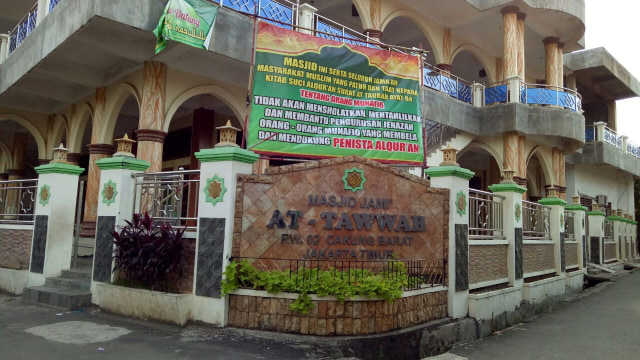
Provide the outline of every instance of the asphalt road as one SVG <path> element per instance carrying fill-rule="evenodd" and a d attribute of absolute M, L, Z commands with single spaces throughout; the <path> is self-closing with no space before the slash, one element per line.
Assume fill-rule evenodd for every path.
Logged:
<path fill-rule="evenodd" d="M 575 301 L 561 304 L 549 312 L 541 314 L 525 323 L 520 324 L 489 337 L 454 348 L 447 354 L 435 358 L 442 360 L 467 359 L 516 359 L 520 360 L 533 359 L 540 360 L 544 359 L 581 360 L 596 359 L 619 360 L 640 360 L 640 269 L 635 272 L 613 283 L 606 283 L 590 289 Z"/>

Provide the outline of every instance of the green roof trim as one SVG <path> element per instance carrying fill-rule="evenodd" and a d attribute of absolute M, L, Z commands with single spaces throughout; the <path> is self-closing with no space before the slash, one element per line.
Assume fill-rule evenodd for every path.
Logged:
<path fill-rule="evenodd" d="M 39 174 L 53 174 L 51 173 L 74 175 L 79 175 L 83 173 L 85 169 L 78 166 L 69 164 L 61 163 L 50 163 L 36 167 L 35 166 L 35 171 Z"/>
<path fill-rule="evenodd" d="M 259 159 L 259 155 L 249 150 L 228 146 L 230 147 L 224 147 L 205 149 L 195 153 L 195 157 L 202 162 L 236 161 L 251 164 L 255 163 Z"/>
<path fill-rule="evenodd" d="M 566 205 L 566 201 L 561 199 L 558 197 L 549 197 L 541 199 L 538 202 L 539 204 L 548 206 L 551 205 L 560 205 L 564 207 Z"/>
<path fill-rule="evenodd" d="M 96 165 L 102 170 L 121 169 L 125 169 L 137 171 L 144 171 L 148 169 L 150 165 L 150 163 L 144 160 L 128 157 L 112 157 L 108 158 L 104 158 L 96 161 Z"/>
<path fill-rule="evenodd" d="M 425 170 L 426 174 L 431 177 L 442 177 L 451 176 L 461 178 L 467 180 L 471 179 L 475 174 L 473 171 L 461 167 L 455 166 L 439 166 L 435 167 L 431 167 Z"/>
<path fill-rule="evenodd" d="M 570 210 L 585 211 L 585 213 L 588 209 L 587 207 L 579 205 L 580 204 L 574 204 L 570 205 L 565 205 L 565 210 Z"/>
<path fill-rule="evenodd" d="M 587 215 L 599 216 L 603 216 L 604 217 L 607 215 L 603 212 L 597 211 L 589 211 L 588 210 Z"/>
<path fill-rule="evenodd" d="M 607 220 L 614 221 L 626 221 L 628 220 L 621 217 L 615 216 L 609 216 L 608 215 Z"/>
<path fill-rule="evenodd" d="M 493 193 L 502 192 L 515 192 L 521 194 L 522 194 L 527 191 L 527 188 L 514 183 L 501 183 L 499 184 L 495 184 L 488 187 L 490 191 L 495 192 Z"/>

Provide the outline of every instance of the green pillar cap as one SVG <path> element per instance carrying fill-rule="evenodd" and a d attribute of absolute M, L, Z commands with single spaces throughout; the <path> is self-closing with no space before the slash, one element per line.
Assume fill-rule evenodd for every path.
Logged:
<path fill-rule="evenodd" d="M 119 169 L 126 169 L 136 171 L 144 171 L 150 167 L 150 163 L 144 160 L 134 158 L 126 157 L 113 157 L 109 158 L 104 158 L 96 161 L 96 165 L 102 170 Z"/>
<path fill-rule="evenodd" d="M 608 215 L 607 220 L 614 221 L 625 221 L 626 223 L 626 219 L 622 218 L 623 217 L 613 216 L 609 216 Z"/>
<path fill-rule="evenodd" d="M 588 209 L 587 207 L 577 204 L 573 204 L 571 205 L 567 205 L 565 206 L 565 210 L 570 210 L 585 211 L 585 213 Z"/>
<path fill-rule="evenodd" d="M 515 183 L 498 183 L 500 184 L 489 185 L 489 190 L 495 193 L 502 192 L 515 192 L 521 194 L 525 193 L 527 191 L 526 187 L 524 187 Z"/>
<path fill-rule="evenodd" d="M 251 164 L 255 163 L 259 159 L 259 155 L 252 151 L 235 147 L 219 147 L 217 148 L 202 149 L 201 151 L 195 153 L 195 157 L 202 162 L 236 161 Z"/>
<path fill-rule="evenodd" d="M 537 202 L 540 203 L 542 205 L 560 205 L 564 207 L 566 205 L 566 201 L 561 199 L 558 197 L 548 197 L 546 198 L 541 199 Z"/>
<path fill-rule="evenodd" d="M 439 166 L 435 167 L 431 167 L 425 170 L 426 174 L 431 177 L 444 177 L 451 176 L 461 178 L 467 180 L 471 179 L 475 174 L 473 171 L 461 167 L 455 166 Z"/>
<path fill-rule="evenodd" d="M 53 174 L 51 173 L 74 175 L 79 175 L 84 172 L 84 168 L 74 165 L 63 163 L 51 163 L 35 167 L 35 171 L 39 174 Z"/>
<path fill-rule="evenodd" d="M 587 215 L 597 216 L 601 216 L 605 217 L 606 215 L 606 213 L 598 211 L 589 211 L 588 210 Z"/>

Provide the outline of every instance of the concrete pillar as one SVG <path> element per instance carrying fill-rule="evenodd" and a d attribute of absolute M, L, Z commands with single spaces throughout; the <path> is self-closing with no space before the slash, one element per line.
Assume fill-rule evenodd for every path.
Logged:
<path fill-rule="evenodd" d="M 617 109 L 616 102 L 615 100 L 611 100 L 606 102 L 608 110 L 607 122 L 608 126 L 608 127 L 615 131 L 617 131 Z"/>
<path fill-rule="evenodd" d="M 80 236 L 83 237 L 91 238 L 95 237 L 97 213 L 100 178 L 100 170 L 96 163 L 100 160 L 110 156 L 113 154 L 113 146 L 109 144 L 88 144 L 89 152 L 89 156 L 88 173 L 85 193 L 84 214 L 82 223 Z"/>
<path fill-rule="evenodd" d="M 603 122 L 596 122 L 595 124 L 594 122 L 595 132 L 595 141 L 600 142 L 604 141 L 604 131 L 607 124 Z"/>
<path fill-rule="evenodd" d="M 448 72 L 452 72 L 452 56 L 451 33 L 451 29 L 446 27 L 443 31 L 443 35 L 442 46 L 443 51 L 444 63 L 438 64 L 436 65 L 438 68 Z"/>
<path fill-rule="evenodd" d="M 496 70 L 496 82 L 500 82 L 505 80 L 504 75 L 504 63 L 503 58 L 499 57 L 497 58 L 496 59 Z"/>
<path fill-rule="evenodd" d="M 508 131 L 503 133 L 503 169 L 507 169 L 511 170 L 518 171 L 519 167 L 519 154 L 518 133 L 514 131 Z"/>
<path fill-rule="evenodd" d="M 6 185 L 1 183 L 0 184 L 0 214 L 3 214 L 8 213 L 5 210 L 7 194 L 3 190 Z M 10 175 L 6 172 L 1 172 L 0 175 L 0 182 L 7 181 L 9 176 Z"/>
<path fill-rule="evenodd" d="M 84 169 L 73 165 L 62 163 L 52 163 L 34 168 L 39 175 L 37 194 L 35 204 L 35 218 L 31 253 L 30 270 L 28 286 L 38 286 L 44 284 L 45 278 L 59 276 L 62 270 L 70 269 L 73 247 L 73 232 L 77 198 L 78 178 Z"/>
<path fill-rule="evenodd" d="M 552 150 L 552 166 L 554 173 L 555 183 L 558 190 L 560 199 L 566 200 L 566 190 L 565 167 L 565 159 L 564 150 L 559 149 L 554 147 Z"/>
<path fill-rule="evenodd" d="M 194 285 L 193 318 L 200 319 L 205 322 L 222 326 L 226 325 L 228 313 L 228 302 L 226 297 L 220 299 L 220 284 L 222 280 L 222 274 L 229 262 L 232 248 L 232 238 L 234 223 L 236 184 L 238 174 L 252 174 L 252 164 L 258 159 L 258 155 L 250 151 L 234 147 L 217 147 L 210 149 L 203 149 L 195 155 L 201 163 L 200 170 L 200 187 L 198 207 L 198 231 L 196 245 L 196 259 L 194 268 Z"/>
<path fill-rule="evenodd" d="M 143 67 L 143 84 L 139 128 L 136 132 L 138 143 L 137 154 L 137 158 L 146 161 L 150 163 L 149 172 L 157 172 L 162 170 L 162 161 L 163 145 L 166 133 L 162 131 L 165 111 L 167 66 L 161 62 L 146 61 Z"/>
<path fill-rule="evenodd" d="M 588 218 L 588 228 L 589 239 L 587 239 L 587 244 L 589 251 L 589 257 L 588 262 L 594 262 L 597 264 L 603 264 L 604 262 L 603 250 L 604 226 L 604 222 L 606 215 L 605 213 L 597 210 L 593 211 L 588 211 L 586 214 Z"/>
<path fill-rule="evenodd" d="M 559 39 L 556 37 L 546 37 L 543 41 L 545 48 L 545 81 L 547 85 L 555 86 L 559 86 L 558 81 L 558 47 Z"/>
<path fill-rule="evenodd" d="M 575 237 L 578 244 L 577 249 L 577 253 L 579 269 L 583 269 L 586 268 L 587 259 L 585 246 L 587 244 L 585 224 L 587 207 L 581 206 L 579 200 L 579 196 L 575 196 L 573 199 L 573 204 L 565 206 L 565 210 L 569 211 L 573 213 L 574 223 L 574 228 L 573 228 Z"/>
<path fill-rule="evenodd" d="M 516 172 L 517 177 L 514 177 L 515 182 L 519 185 L 525 188 L 527 187 L 527 167 L 526 154 L 526 135 L 518 135 L 518 166 Z M 522 194 L 524 199 L 526 199 L 526 192 Z"/>
<path fill-rule="evenodd" d="M 526 188 L 508 180 L 503 180 L 501 183 L 489 186 L 489 190 L 505 197 L 503 201 L 503 232 L 505 237 L 509 242 L 507 256 L 507 263 L 510 286 L 522 288 L 523 282 L 523 238 L 522 199 L 522 194 L 526 193 Z"/>
<path fill-rule="evenodd" d="M 106 157 L 97 161 L 96 165 L 100 170 L 101 174 L 99 186 L 99 201 L 97 205 L 97 229 L 95 239 L 93 266 L 91 287 L 92 297 L 92 302 L 99 305 L 100 301 L 97 297 L 96 282 L 110 283 L 114 279 L 112 254 L 114 249 L 112 232 L 118 226 L 125 226 L 127 221 L 131 221 L 134 209 L 135 180 L 131 175 L 142 172 L 150 166 L 148 162 L 130 157 Z"/>
<path fill-rule="evenodd" d="M 473 94 L 473 106 L 478 107 L 483 107 L 484 105 L 484 92 L 485 88 L 482 84 L 473 82 L 472 86 Z"/>
<path fill-rule="evenodd" d="M 564 43 L 560 42 L 557 45 L 557 57 L 556 59 L 558 68 L 557 71 L 557 85 L 560 87 L 564 87 L 564 74 L 563 55 L 563 51 Z"/>
<path fill-rule="evenodd" d="M 307 3 L 299 4 L 298 11 L 298 24 L 301 28 L 297 30 L 306 34 L 313 34 L 313 30 L 306 30 L 315 28 L 314 23 L 314 15 L 317 11 L 317 8 L 314 7 Z"/>
<path fill-rule="evenodd" d="M 516 6 L 509 6 L 502 9 L 501 11 L 503 18 L 503 42 L 504 54 L 503 58 L 504 70 L 503 74 L 505 78 L 519 75 L 518 70 L 518 50 L 519 46 L 518 37 L 518 17 L 519 8 Z"/>
<path fill-rule="evenodd" d="M 627 149 L 628 141 L 628 136 L 624 135 L 622 135 L 622 150 L 624 153 L 628 153 L 628 147 Z"/>
<path fill-rule="evenodd" d="M 524 82 L 525 78 L 525 43 L 524 39 L 525 33 L 525 22 L 526 14 L 519 12 L 517 14 L 517 29 L 518 47 L 518 51 L 517 55 L 518 57 L 517 61 L 518 75 Z"/>
<path fill-rule="evenodd" d="M 510 76 L 506 79 L 508 84 L 509 100 L 510 103 L 517 103 L 521 102 L 520 95 L 520 91 L 521 81 L 520 77 L 516 75 L 517 76 Z"/>
<path fill-rule="evenodd" d="M 556 274 L 561 275 L 566 272 L 566 266 L 564 254 L 565 252 L 564 225 L 564 209 L 566 202 L 557 196 L 553 196 L 553 192 L 558 190 L 552 187 L 548 197 L 539 200 L 539 204 L 550 207 L 550 233 L 552 240 L 554 243 L 554 258 Z"/>
<path fill-rule="evenodd" d="M 9 45 L 9 36 L 6 34 L 0 34 L 0 64 L 3 63 L 8 55 Z"/>
<path fill-rule="evenodd" d="M 8 180 L 19 180 L 24 179 L 24 175 L 25 157 L 27 145 L 28 135 L 27 133 L 14 133 L 13 138 L 13 142 L 12 155 L 13 163 L 10 169 L 8 169 Z M 8 191 L 6 201 L 5 210 L 7 214 L 18 214 L 19 210 L 19 199 L 21 191 L 18 189 Z M 15 219 L 11 217 L 7 219 Z"/>
<path fill-rule="evenodd" d="M 631 255 L 633 259 L 638 259 L 639 255 L 638 253 L 637 232 L 637 222 L 636 220 L 632 220 L 631 233 L 632 245 L 631 247 L 632 251 Z"/>
<path fill-rule="evenodd" d="M 425 170 L 426 174 L 431 177 L 431 186 L 437 188 L 444 188 L 449 189 L 450 199 L 450 206 L 448 222 L 449 238 L 447 263 L 448 285 L 448 315 L 453 318 L 461 318 L 467 316 L 468 310 L 469 278 L 468 274 L 469 254 L 468 236 L 469 232 L 469 216 L 467 212 L 469 205 L 469 181 L 475 174 L 471 171 L 460 167 L 455 161 L 455 150 L 453 150 L 453 159 L 447 162 L 448 154 L 444 154 L 445 161 L 436 167 L 431 167 Z M 444 149 L 447 151 L 452 149 Z"/>
<path fill-rule="evenodd" d="M 38 0 L 37 3 L 37 11 L 36 26 L 38 26 L 44 18 L 49 12 L 49 0 Z"/>
<path fill-rule="evenodd" d="M 571 73 L 566 75 L 565 87 L 572 90 L 576 91 L 577 90 L 577 86 L 576 81 L 575 74 Z"/>
<path fill-rule="evenodd" d="M 626 256 L 625 252 L 626 248 L 626 228 L 624 220 L 615 215 L 605 218 L 613 223 L 613 238 L 616 243 L 616 258 L 619 260 L 625 260 Z M 615 214 L 615 210 L 613 210 L 611 214 Z"/>

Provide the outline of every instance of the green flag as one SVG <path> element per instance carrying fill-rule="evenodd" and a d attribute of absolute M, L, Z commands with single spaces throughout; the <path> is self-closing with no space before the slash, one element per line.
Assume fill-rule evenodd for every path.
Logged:
<path fill-rule="evenodd" d="M 203 0 L 169 0 L 155 30 L 153 31 L 157 38 L 155 53 L 157 54 L 165 48 L 168 40 L 178 41 L 195 47 L 207 49 L 210 41 L 214 23 L 219 6 Z"/>

